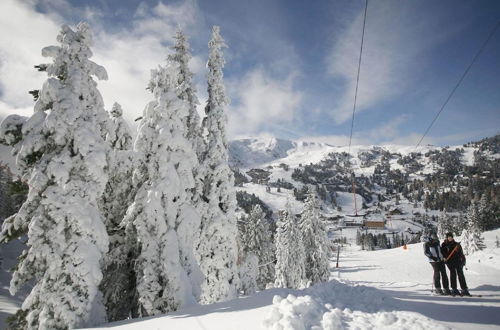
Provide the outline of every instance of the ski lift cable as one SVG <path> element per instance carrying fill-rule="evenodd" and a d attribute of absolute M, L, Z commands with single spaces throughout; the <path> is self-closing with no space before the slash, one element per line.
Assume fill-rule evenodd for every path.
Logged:
<path fill-rule="evenodd" d="M 351 125 L 349 143 L 348 153 L 350 153 L 350 151 L 352 140 L 354 121 L 357 102 L 357 97 L 359 85 L 360 72 L 363 50 L 364 38 L 365 32 L 366 20 L 367 12 L 368 0 L 365 0 L 365 6 L 363 23 L 362 34 L 360 49 L 358 64 L 358 69 L 357 74 L 355 91 L 353 107 Z"/>
<path fill-rule="evenodd" d="M 416 151 L 425 137 L 428 133 L 433 125 L 436 121 L 441 113 L 444 109 L 456 91 L 463 81 L 473 65 L 486 47 L 489 42 L 497 30 L 500 26 L 500 22 L 499 20 L 487 38 L 473 58 L 471 62 L 466 69 L 453 89 L 430 124 L 427 128 L 425 132 L 416 145 L 415 150 Z"/>
<path fill-rule="evenodd" d="M 349 142 L 348 153 L 348 157 L 350 156 L 350 152 L 352 141 L 354 122 L 357 100 L 358 91 L 359 87 L 360 71 L 362 59 L 364 39 L 366 23 L 367 12 L 368 0 L 365 0 L 365 8 L 364 13 L 362 33 L 361 40 L 359 57 L 355 91 L 353 106 L 351 125 Z M 355 176 L 354 169 L 352 175 L 351 181 L 352 179 L 352 188 L 355 210 L 355 216 L 358 216 L 357 210 L 356 199 Z"/>

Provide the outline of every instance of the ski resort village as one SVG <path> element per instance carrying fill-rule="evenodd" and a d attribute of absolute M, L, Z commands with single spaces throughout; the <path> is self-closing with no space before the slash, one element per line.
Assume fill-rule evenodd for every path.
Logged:
<path fill-rule="evenodd" d="M 172 330 L 500 329 L 500 1 L 430 0 L 272 0 L 241 1 L 227 0 L 1 0 L 0 5 L 0 329 L 23 330 L 103 329 Z"/>

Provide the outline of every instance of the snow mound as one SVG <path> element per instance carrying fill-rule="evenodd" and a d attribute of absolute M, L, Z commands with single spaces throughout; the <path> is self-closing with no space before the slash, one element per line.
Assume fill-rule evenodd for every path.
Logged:
<path fill-rule="evenodd" d="M 379 290 L 364 286 L 353 286 L 333 280 L 312 287 L 302 291 L 303 295 L 299 296 L 289 294 L 286 298 L 276 295 L 273 300 L 273 308 L 264 322 L 267 329 L 280 330 L 300 330 L 304 329 L 321 330 L 350 329 L 449 329 L 435 321 L 413 312 L 398 311 L 394 300 Z"/>

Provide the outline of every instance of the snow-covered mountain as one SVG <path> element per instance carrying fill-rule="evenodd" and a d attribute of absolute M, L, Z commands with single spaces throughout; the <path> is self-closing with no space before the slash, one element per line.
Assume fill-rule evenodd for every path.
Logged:
<path fill-rule="evenodd" d="M 272 137 L 262 137 L 258 138 L 250 138 L 231 140 L 229 143 L 229 161 L 231 166 L 246 169 L 254 167 L 264 167 L 276 162 L 283 163 L 293 166 L 301 164 L 317 163 L 322 160 L 330 153 L 348 153 L 353 157 L 352 161 L 355 165 L 359 165 L 363 160 L 376 158 L 382 156 L 384 152 L 396 155 L 406 156 L 412 153 L 426 153 L 432 150 L 437 150 L 463 148 L 463 146 L 449 147 L 437 147 L 429 145 L 420 147 L 416 151 L 414 146 L 402 145 L 385 145 L 381 146 L 373 145 L 353 145 L 350 149 L 346 146 L 335 146 L 325 143 L 311 142 L 299 140 L 289 140 Z M 477 149 L 473 147 L 465 147 L 464 161 L 471 164 L 473 151 Z"/>
<path fill-rule="evenodd" d="M 303 207 L 304 190 L 307 185 L 315 185 L 322 200 L 322 214 L 327 217 L 344 217 L 353 213 L 372 214 L 377 218 L 386 218 L 386 213 L 397 208 L 410 220 L 414 220 L 414 214 L 426 214 L 430 217 L 440 216 L 445 209 L 457 218 L 460 212 L 464 212 L 473 197 L 478 199 L 481 195 L 500 196 L 500 183 L 495 173 L 500 173 L 500 135 L 479 141 L 452 147 L 421 146 L 416 150 L 414 146 L 394 145 L 374 146 L 334 146 L 327 144 L 292 141 L 273 138 L 256 138 L 230 141 L 230 161 L 235 171 L 240 208 L 247 210 L 249 201 L 258 199 L 276 214 L 289 201 L 294 211 L 300 213 Z M 352 194 L 352 173 L 355 173 L 356 205 Z M 492 197 L 490 203 L 497 209 L 500 203 L 497 197 Z"/>
<path fill-rule="evenodd" d="M 271 137 L 272 138 L 253 138 L 234 140 L 229 142 L 230 160 L 230 165 L 244 168 L 261 165 L 274 160 L 286 157 L 289 150 L 296 148 L 296 143 L 288 140 Z"/>

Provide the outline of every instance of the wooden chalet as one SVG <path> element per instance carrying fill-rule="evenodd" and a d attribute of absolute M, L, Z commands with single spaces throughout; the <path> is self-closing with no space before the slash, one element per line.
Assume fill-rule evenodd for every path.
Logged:
<path fill-rule="evenodd" d="M 364 220 L 363 223 L 363 227 L 367 228 L 368 229 L 385 229 L 386 220 Z"/>

